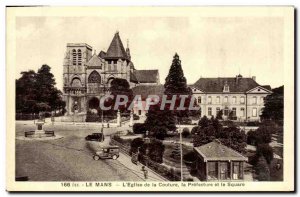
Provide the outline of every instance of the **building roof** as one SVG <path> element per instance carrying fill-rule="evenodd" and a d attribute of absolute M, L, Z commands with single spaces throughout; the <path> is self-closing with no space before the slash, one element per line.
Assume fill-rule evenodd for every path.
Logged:
<path fill-rule="evenodd" d="M 230 160 L 241 161 L 248 161 L 248 158 L 244 156 L 232 149 L 224 145 L 217 141 L 214 141 L 207 144 L 203 145 L 199 147 L 194 147 L 194 150 L 201 155 L 205 162 L 206 161 L 215 161 L 217 160 L 222 161 L 220 160 L 226 161 Z"/>
<path fill-rule="evenodd" d="M 91 59 L 85 64 L 90 67 L 94 67 L 101 66 L 102 63 L 100 58 L 95 54 L 91 57 Z"/>
<path fill-rule="evenodd" d="M 107 51 L 104 58 L 107 59 L 130 59 L 127 56 L 127 54 L 120 38 L 119 33 L 120 32 L 116 32 L 116 33 L 113 38 Z"/>
<path fill-rule="evenodd" d="M 159 75 L 159 74 L 158 70 L 134 70 L 132 74 L 133 74 L 139 83 L 157 83 Z"/>
<path fill-rule="evenodd" d="M 143 101 L 144 100 L 150 95 L 154 95 L 161 96 L 164 94 L 164 86 L 162 85 L 140 85 L 132 88 L 134 97 L 136 95 L 141 95 Z"/>
<path fill-rule="evenodd" d="M 260 86 L 268 90 L 272 91 L 272 89 L 270 85 L 264 85 Z"/>
<path fill-rule="evenodd" d="M 229 87 L 229 92 L 247 92 L 247 91 L 256 87 L 260 85 L 253 79 L 251 78 L 236 77 L 232 77 L 234 78 L 200 78 L 193 86 L 205 92 L 223 92 L 224 86 L 226 83 Z"/>

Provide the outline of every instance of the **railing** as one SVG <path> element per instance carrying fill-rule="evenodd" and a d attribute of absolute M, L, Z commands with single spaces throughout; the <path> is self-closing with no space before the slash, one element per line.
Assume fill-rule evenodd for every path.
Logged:
<path fill-rule="evenodd" d="M 166 179 L 170 180 L 171 181 L 180 181 L 181 179 L 180 173 L 176 173 L 176 172 L 175 168 L 171 168 L 171 169 L 163 165 L 149 159 L 149 157 L 141 154 L 139 154 L 139 162 L 146 166 Z M 119 142 L 113 139 L 111 139 L 111 145 L 115 145 L 119 146 L 121 152 L 131 157 L 130 151 L 130 147 L 126 146 Z"/>

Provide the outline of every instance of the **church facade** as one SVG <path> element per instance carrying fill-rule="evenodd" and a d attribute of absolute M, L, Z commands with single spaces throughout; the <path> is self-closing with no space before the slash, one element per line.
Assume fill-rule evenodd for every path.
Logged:
<path fill-rule="evenodd" d="M 100 98 L 106 94 L 109 94 L 110 83 L 111 83 L 113 79 L 118 78 L 126 79 L 129 83 L 131 87 L 134 87 L 142 85 L 156 85 L 160 84 L 159 79 L 159 74 L 158 70 L 136 70 L 133 63 L 131 60 L 130 50 L 128 46 L 125 50 L 118 31 L 114 36 L 106 52 L 102 51 L 98 54 L 96 54 L 91 46 L 85 43 L 67 43 L 66 53 L 64 58 L 63 71 L 63 98 L 66 104 L 67 115 L 78 113 L 84 114 L 90 109 L 95 109 L 99 106 Z"/>

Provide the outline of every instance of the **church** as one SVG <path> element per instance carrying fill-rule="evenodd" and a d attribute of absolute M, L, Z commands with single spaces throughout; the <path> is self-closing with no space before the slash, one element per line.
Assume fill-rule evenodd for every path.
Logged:
<path fill-rule="evenodd" d="M 68 43 L 66 49 L 63 66 L 63 98 L 66 104 L 67 115 L 78 113 L 85 114 L 90 109 L 95 109 L 99 106 L 100 98 L 109 93 L 110 84 L 114 78 L 119 78 L 126 79 L 130 85 L 130 87 L 158 85 L 160 84 L 158 70 L 137 70 L 134 65 L 131 59 L 130 50 L 127 43 L 127 48 L 125 49 L 120 37 L 119 32 L 116 32 L 106 52 L 101 50 L 97 55 L 91 46 L 85 43 Z"/>

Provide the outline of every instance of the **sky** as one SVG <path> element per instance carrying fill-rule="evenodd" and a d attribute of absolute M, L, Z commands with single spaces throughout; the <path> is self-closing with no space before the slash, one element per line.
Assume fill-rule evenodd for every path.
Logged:
<path fill-rule="evenodd" d="M 244 77 L 256 76 L 256 81 L 262 85 L 270 85 L 274 88 L 284 84 L 283 73 L 283 18 L 276 17 L 181 17 L 73 17 L 18 17 L 16 21 L 16 73 L 32 69 L 36 71 L 44 64 L 48 64 L 55 77 L 58 89 L 62 89 L 63 62 L 67 43 L 88 43 L 97 53 L 102 50 L 106 51 L 116 31 L 118 31 L 125 48 L 128 40 L 132 59 L 136 69 L 158 69 L 160 74 L 160 82 L 164 83 L 175 53 L 179 54 L 183 70 L 189 85 L 195 82 L 201 77 L 234 77 L 240 73 Z M 16 78 L 22 76 L 17 74 Z"/>

